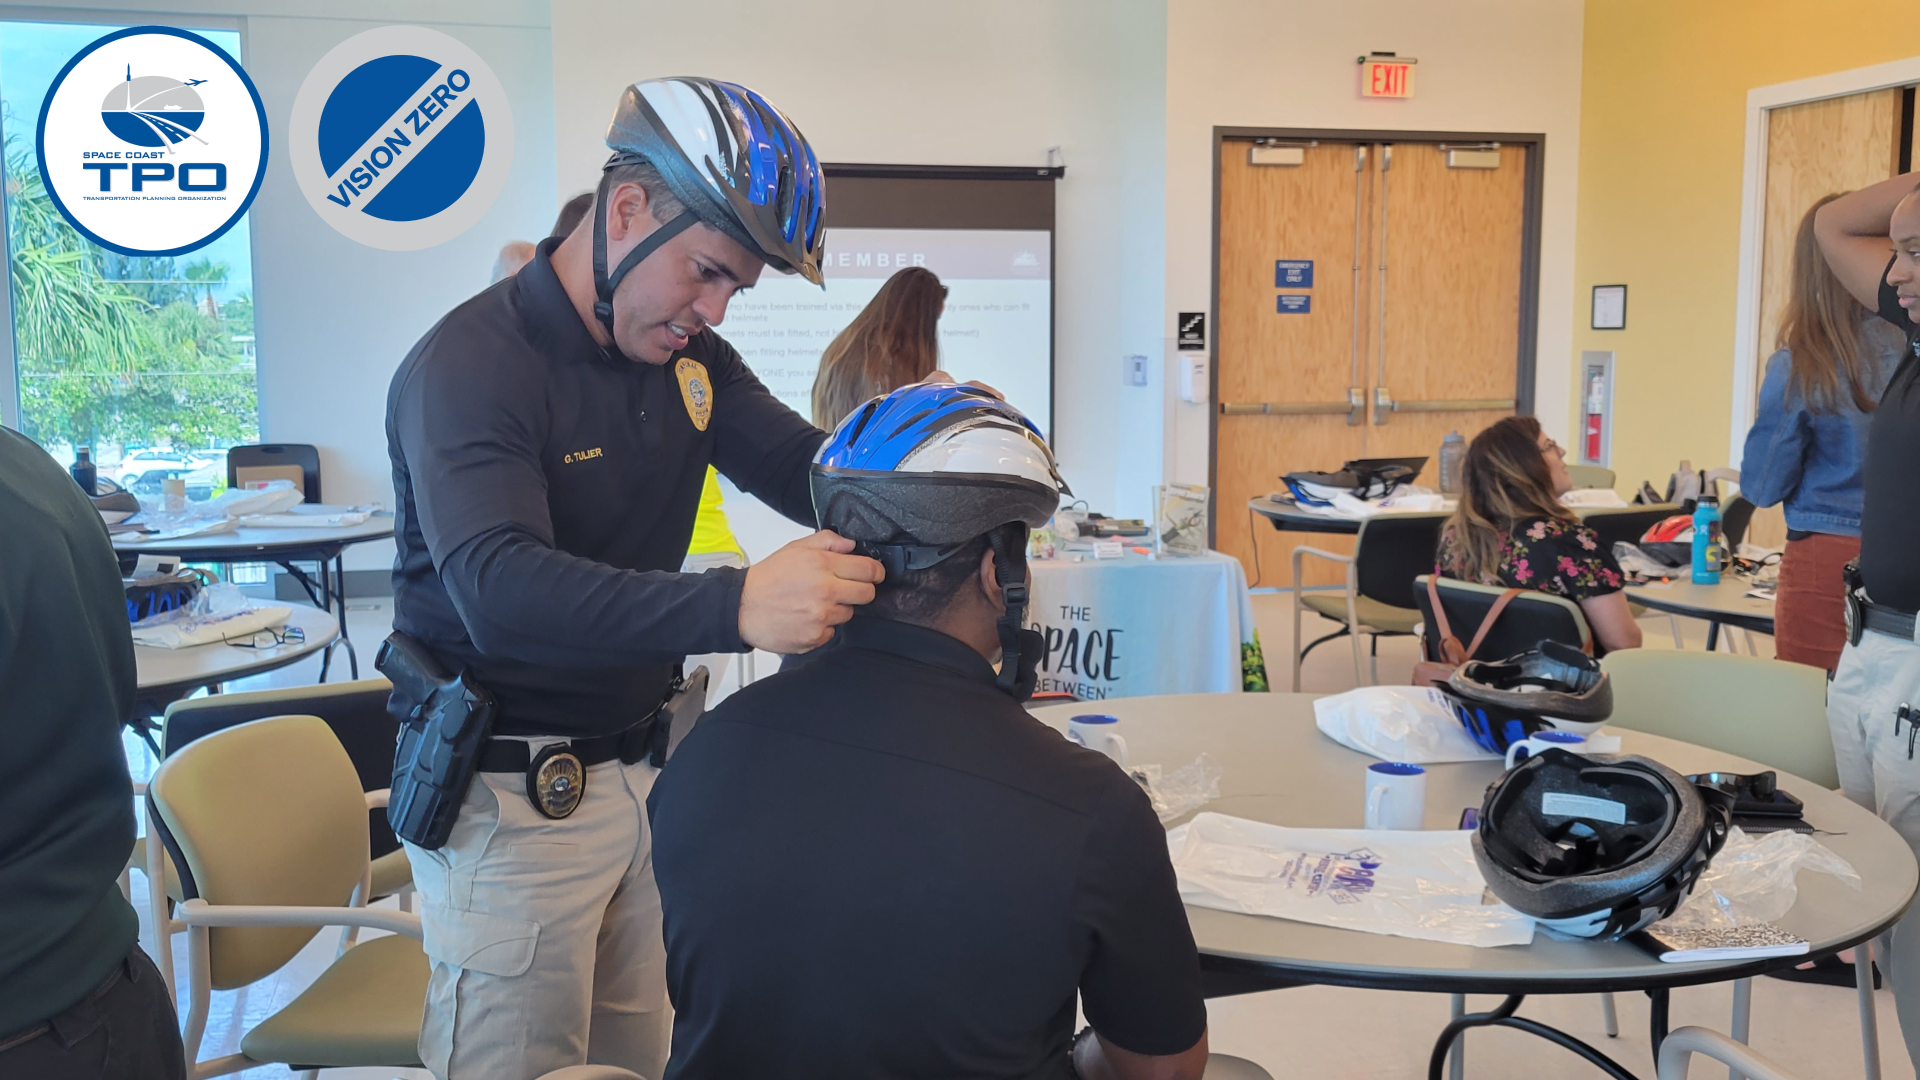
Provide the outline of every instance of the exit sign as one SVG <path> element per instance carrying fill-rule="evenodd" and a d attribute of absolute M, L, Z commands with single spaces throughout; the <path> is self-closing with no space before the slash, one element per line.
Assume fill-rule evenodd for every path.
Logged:
<path fill-rule="evenodd" d="M 1414 90 L 1414 59 L 1389 56 L 1360 57 L 1360 87 L 1363 97 L 1412 98 Z"/>

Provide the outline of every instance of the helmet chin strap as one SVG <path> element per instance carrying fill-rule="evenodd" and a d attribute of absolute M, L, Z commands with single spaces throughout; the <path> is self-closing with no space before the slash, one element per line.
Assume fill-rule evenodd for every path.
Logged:
<path fill-rule="evenodd" d="M 1028 599 L 1026 549 L 1029 529 L 1024 523 L 1014 523 L 989 532 L 989 542 L 995 555 L 996 579 L 1003 592 L 1005 611 L 995 622 L 1003 654 L 996 685 L 1020 702 L 1029 699 L 1037 686 L 1037 666 L 1045 647 L 1042 635 L 1023 626 Z"/>
<path fill-rule="evenodd" d="M 603 172 L 592 210 L 595 219 L 593 237 L 593 273 L 597 300 L 593 308 L 595 315 L 604 327 L 610 339 L 614 338 L 614 316 L 612 301 L 615 290 L 623 278 L 640 262 L 668 241 L 699 221 L 691 211 L 684 211 L 669 222 L 661 224 L 627 253 L 610 275 L 607 271 L 606 209 L 612 172 Z M 616 339 L 613 348 L 619 349 Z"/>

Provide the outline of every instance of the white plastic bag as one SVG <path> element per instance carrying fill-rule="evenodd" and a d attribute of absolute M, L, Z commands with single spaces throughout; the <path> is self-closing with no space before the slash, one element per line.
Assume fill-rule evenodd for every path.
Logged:
<path fill-rule="evenodd" d="M 1145 764 L 1128 769 L 1129 773 L 1148 794 L 1154 810 L 1162 823 L 1176 819 L 1219 797 L 1219 782 L 1223 772 L 1220 766 L 1209 754 L 1202 752 L 1192 763 L 1164 773 L 1159 764 Z"/>
<path fill-rule="evenodd" d="M 257 605 L 236 586 L 228 583 L 214 583 L 200 590 L 187 606 L 149 617 L 133 624 L 132 637 L 135 644 L 149 647 L 182 648 L 219 642 L 248 642 L 256 633 L 284 625 L 291 615 L 291 607 Z"/>
<path fill-rule="evenodd" d="M 1317 728 L 1341 745 L 1383 760 L 1419 764 L 1489 760 L 1500 757 L 1478 746 L 1456 716 L 1447 697 L 1434 687 L 1372 686 L 1316 699 L 1314 705 Z"/>
<path fill-rule="evenodd" d="M 1724 845 L 1678 909 L 1658 926 L 1685 929 L 1723 928 L 1776 921 L 1790 911 L 1797 898 L 1796 876 L 1803 870 L 1832 874 L 1858 891 L 1862 881 L 1852 865 L 1807 834 L 1784 829 L 1753 836 L 1735 826 Z"/>
<path fill-rule="evenodd" d="M 1472 855 L 1469 832 L 1296 829 L 1203 812 L 1167 834 L 1182 901 L 1198 906 L 1390 935 L 1482 947 L 1523 944 L 1533 939 L 1534 920 L 1491 898 Z"/>

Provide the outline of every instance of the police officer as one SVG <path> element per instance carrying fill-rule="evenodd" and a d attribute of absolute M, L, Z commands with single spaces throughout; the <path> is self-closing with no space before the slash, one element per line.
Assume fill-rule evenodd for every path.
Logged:
<path fill-rule="evenodd" d="M 569 235 L 542 242 L 527 267 L 454 310 L 417 343 L 390 385 L 387 425 L 398 502 L 394 624 L 450 672 L 463 671 L 497 700 L 497 717 L 447 841 L 432 849 L 408 844 L 433 969 L 420 1043 L 424 1063 L 440 1078 L 527 1077 L 590 1060 L 660 1077 L 668 1032 L 661 919 L 644 807 L 656 771 L 647 761 L 657 709 L 675 687 L 675 666 L 687 653 L 796 652 L 821 644 L 872 595 L 883 570 L 830 531 L 796 541 L 751 568 L 680 574 L 708 464 L 791 519 L 813 524 L 808 465 L 825 435 L 778 402 L 713 330 L 735 292 L 754 284 L 765 266 L 822 282 L 823 179 L 800 130 L 757 93 L 728 82 L 681 77 L 641 82 L 625 91 L 607 133 L 610 157 L 591 214 Z M 423 702 L 397 682 L 393 710 L 405 717 Z"/>

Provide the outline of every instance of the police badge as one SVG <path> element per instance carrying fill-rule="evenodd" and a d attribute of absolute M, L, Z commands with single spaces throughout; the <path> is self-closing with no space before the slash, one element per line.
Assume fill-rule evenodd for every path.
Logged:
<path fill-rule="evenodd" d="M 703 364 L 689 357 L 681 357 L 675 363 L 675 372 L 689 416 L 697 430 L 706 431 L 713 410 L 714 394 L 709 374 Z"/>
<path fill-rule="evenodd" d="M 551 819 L 563 819 L 575 812 L 583 796 L 586 784 L 583 766 L 576 755 L 558 744 L 542 750 L 531 762 L 526 773 L 527 794 L 530 801 L 541 814 Z"/>

